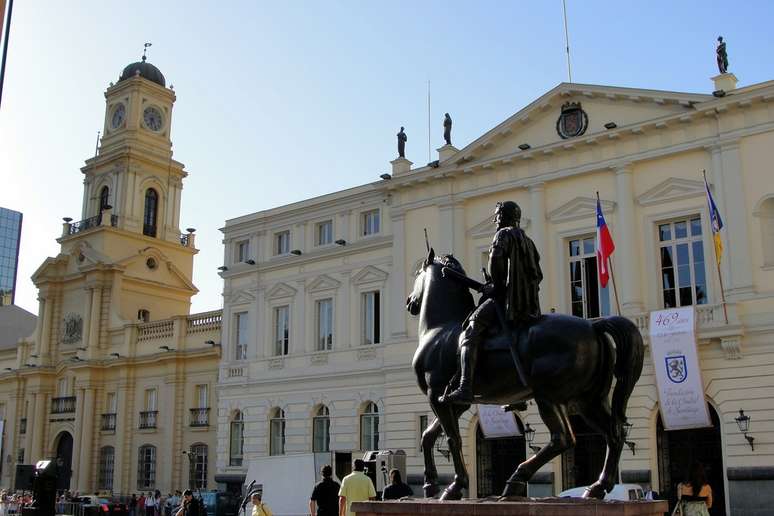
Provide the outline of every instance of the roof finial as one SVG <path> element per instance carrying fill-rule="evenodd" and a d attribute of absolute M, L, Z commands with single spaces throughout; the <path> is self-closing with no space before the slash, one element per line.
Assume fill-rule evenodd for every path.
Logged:
<path fill-rule="evenodd" d="M 144 43 L 144 48 L 142 58 L 143 63 L 145 60 L 146 62 L 146 54 L 148 47 L 152 46 L 152 44 L 151 42 L 148 42 Z"/>

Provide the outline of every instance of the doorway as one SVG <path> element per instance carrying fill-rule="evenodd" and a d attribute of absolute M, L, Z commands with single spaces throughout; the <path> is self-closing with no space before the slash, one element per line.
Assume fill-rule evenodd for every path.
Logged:
<path fill-rule="evenodd" d="M 524 436 L 493 439 L 485 439 L 481 427 L 477 424 L 476 439 L 477 475 L 477 496 L 481 498 L 494 495 L 500 495 L 504 489 L 506 481 L 514 472 L 519 465 L 526 460 L 526 442 Z M 517 416 L 517 423 L 520 429 L 523 427 Z"/>
<path fill-rule="evenodd" d="M 56 486 L 56 490 L 69 490 L 72 473 L 72 463 L 73 441 L 72 435 L 67 432 L 61 432 L 57 438 L 56 453 L 56 461 L 58 472 Z"/>
<path fill-rule="evenodd" d="M 576 437 L 576 446 L 562 453 L 562 491 L 575 487 L 588 486 L 597 481 L 603 468 L 606 455 L 606 444 L 603 434 L 596 432 L 579 416 L 570 416 L 570 423 Z"/>
<path fill-rule="evenodd" d="M 718 415 L 712 406 L 707 404 L 712 427 L 669 431 L 664 430 L 660 414 L 657 423 L 658 461 L 661 497 L 670 501 L 670 511 L 676 502 L 677 484 L 684 480 L 686 473 L 694 461 L 699 461 L 704 465 L 706 478 L 712 489 L 713 505 L 709 512 L 713 516 L 726 516 L 725 507 L 725 489 L 724 476 L 725 468 L 723 463 L 720 422 Z"/>

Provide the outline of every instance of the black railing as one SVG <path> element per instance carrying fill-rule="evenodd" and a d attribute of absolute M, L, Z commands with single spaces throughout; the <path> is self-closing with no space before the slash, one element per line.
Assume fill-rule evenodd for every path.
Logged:
<path fill-rule="evenodd" d="M 69 396 L 67 397 L 56 397 L 52 399 L 51 414 L 75 413 L 76 397 L 74 396 Z"/>
<path fill-rule="evenodd" d="M 189 246 L 190 238 L 190 234 L 181 234 L 180 237 L 180 242 L 182 246 L 188 247 Z"/>
<path fill-rule="evenodd" d="M 156 237 L 156 229 L 157 231 L 156 225 L 144 224 L 143 227 L 143 235 L 152 237 Z"/>
<path fill-rule="evenodd" d="M 150 429 L 157 428 L 157 419 L 158 411 L 141 411 L 140 414 L 139 429 Z"/>
<path fill-rule="evenodd" d="M 194 408 L 190 409 L 190 427 L 202 427 L 209 426 L 209 412 L 210 408 L 208 407 L 206 408 Z"/>
<path fill-rule="evenodd" d="M 106 413 L 102 415 L 102 419 L 101 430 L 106 431 L 114 431 L 116 428 L 116 413 Z"/>
<path fill-rule="evenodd" d="M 68 234 L 73 235 L 101 225 L 102 221 L 102 214 L 101 214 L 76 222 L 70 223 Z M 111 226 L 117 226 L 119 216 L 111 214 Z"/>
<path fill-rule="evenodd" d="M 19 434 L 22 435 L 26 434 L 27 424 L 27 420 L 26 418 L 22 418 L 21 417 L 20 422 Z"/>

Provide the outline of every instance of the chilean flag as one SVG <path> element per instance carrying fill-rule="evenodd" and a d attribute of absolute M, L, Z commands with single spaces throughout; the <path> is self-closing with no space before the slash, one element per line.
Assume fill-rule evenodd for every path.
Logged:
<path fill-rule="evenodd" d="M 597 221 L 596 246 L 597 265 L 599 281 L 603 289 L 606 287 L 609 279 L 608 259 L 615 250 L 615 246 L 604 218 L 599 198 L 597 198 L 597 205 L 596 209 Z"/>

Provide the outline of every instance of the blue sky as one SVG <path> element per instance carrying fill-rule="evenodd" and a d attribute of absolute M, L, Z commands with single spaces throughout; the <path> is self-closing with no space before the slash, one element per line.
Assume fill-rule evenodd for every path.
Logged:
<path fill-rule="evenodd" d="M 83 160 L 93 155 L 96 135 L 104 120 L 104 91 L 127 64 L 140 58 L 144 41 L 152 41 L 148 60 L 160 68 L 178 95 L 172 128 L 175 158 L 185 163 L 189 174 L 183 192 L 181 228 L 196 227 L 199 252 L 195 262 L 194 281 L 201 291 L 193 300 L 193 312 L 222 307 L 222 283 L 216 272 L 223 258 L 220 228 L 227 219 L 375 180 L 396 156 L 395 133 L 402 124 L 408 133 L 407 157 L 419 165 L 427 162 L 427 80 L 431 81 L 432 147 L 441 146 L 441 118 L 448 110 L 454 119 L 453 142 L 460 148 L 567 78 L 561 0 L 523 1 L 262 2 L 146 1 L 24 1 L 15 2 L 0 122 L 0 205 L 25 213 L 16 304 L 37 313 L 36 290 L 29 278 L 45 258 L 57 255 L 62 216 L 80 217 Z M 714 42 L 720 33 L 727 39 L 731 71 L 746 85 L 774 79 L 773 2 L 663 1 L 636 2 L 567 0 L 573 82 L 709 93 L 715 69 Z"/>

